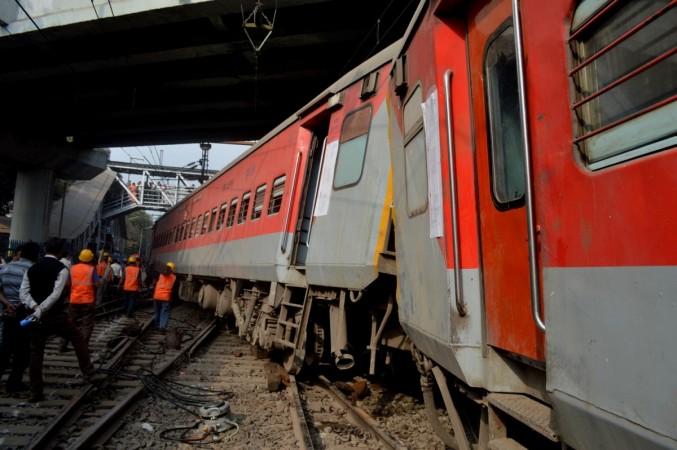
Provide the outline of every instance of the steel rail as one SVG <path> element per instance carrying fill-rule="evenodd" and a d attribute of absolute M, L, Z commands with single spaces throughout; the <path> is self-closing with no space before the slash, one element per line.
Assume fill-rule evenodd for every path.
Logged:
<path fill-rule="evenodd" d="M 84 401 L 88 395 L 94 388 L 94 384 L 89 383 L 65 406 L 59 414 L 38 437 L 32 440 L 27 449 L 38 449 L 47 447 L 50 442 L 60 429 L 62 429 L 65 423 L 78 417 Z M 104 369 L 112 369 L 115 365 L 119 363 L 129 350 L 147 330 L 153 322 L 152 316 L 143 325 L 139 334 L 133 338 L 129 338 L 116 352 L 114 356 L 104 365 Z"/>
<path fill-rule="evenodd" d="M 101 444 L 107 440 L 112 434 L 122 423 L 121 421 L 115 421 L 132 405 L 139 395 L 145 390 L 144 384 L 140 383 L 137 387 L 120 401 L 117 405 L 90 427 L 82 433 L 76 441 L 67 448 L 74 449 L 91 448 L 95 446 L 94 443 Z M 171 368 L 179 359 L 185 355 L 190 356 L 206 339 L 217 328 L 218 324 L 217 319 L 213 319 L 193 340 L 193 341 L 170 359 L 153 371 L 153 375 L 161 376 Z M 114 426 L 110 426 L 113 422 Z"/>
<path fill-rule="evenodd" d="M 314 447 L 306 417 L 301 403 L 295 376 L 290 374 L 289 396 L 292 424 L 298 443 L 300 450 L 314 450 Z"/>
<path fill-rule="evenodd" d="M 393 450 L 407 450 L 406 446 L 400 442 L 394 437 L 385 432 L 375 420 L 367 413 L 363 410 L 351 404 L 337 388 L 325 377 L 321 375 L 318 378 L 325 389 L 338 401 L 341 406 L 359 425 L 365 431 L 371 434 L 383 443 L 386 448 Z"/>

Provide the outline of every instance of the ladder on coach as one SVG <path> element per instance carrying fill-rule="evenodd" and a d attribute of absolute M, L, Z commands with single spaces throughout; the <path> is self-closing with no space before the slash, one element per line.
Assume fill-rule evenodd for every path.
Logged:
<path fill-rule="evenodd" d="M 306 331 L 310 315 L 313 297 L 309 294 L 309 290 L 304 288 L 285 287 L 285 294 L 281 303 L 280 313 L 277 324 L 277 331 L 275 341 L 277 345 L 285 349 L 290 353 L 285 362 L 285 369 L 291 373 L 296 373 L 302 365 L 305 355 Z M 304 293 L 297 292 L 303 288 Z"/>

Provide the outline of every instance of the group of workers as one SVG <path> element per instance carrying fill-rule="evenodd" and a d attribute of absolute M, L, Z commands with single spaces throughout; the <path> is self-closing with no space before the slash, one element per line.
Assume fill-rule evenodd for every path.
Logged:
<path fill-rule="evenodd" d="M 126 314 L 132 316 L 142 285 L 142 278 L 138 258 L 131 256 L 125 268 L 103 256 L 97 263 L 93 250 L 85 249 L 79 253 L 78 262 L 70 267 L 70 262 L 59 258 L 63 251 L 64 241 L 59 239 L 50 239 L 45 245 L 45 255 L 39 258 L 40 248 L 38 244 L 31 242 L 24 244 L 16 251 L 14 259 L 0 268 L 0 303 L 4 309 L 2 335 L 0 343 L 0 378 L 11 364 L 11 371 L 5 388 L 9 394 L 29 389 L 22 381 L 25 370 L 29 367 L 31 402 L 44 400 L 42 372 L 45 346 L 48 338 L 54 335 L 60 336 L 64 343 L 71 342 L 78 360 L 80 369 L 86 382 L 96 381 L 95 370 L 90 357 L 89 342 L 94 327 L 96 303 L 102 300 L 105 283 L 113 283 L 124 292 Z M 163 273 L 158 276 L 153 293 L 155 308 L 155 326 L 161 330 L 166 330 L 169 322 L 171 301 L 176 289 L 175 264 L 168 262 Z"/>

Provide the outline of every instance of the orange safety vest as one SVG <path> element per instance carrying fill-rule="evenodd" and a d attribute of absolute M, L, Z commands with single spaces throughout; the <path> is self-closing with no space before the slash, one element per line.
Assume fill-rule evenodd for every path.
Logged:
<path fill-rule="evenodd" d="M 91 304 L 95 302 L 96 294 L 95 286 L 93 281 L 94 267 L 90 265 L 82 263 L 79 263 L 72 266 L 70 273 L 71 286 L 70 295 L 70 304 Z"/>
<path fill-rule="evenodd" d="M 140 290 L 139 282 L 139 278 L 140 268 L 137 266 L 126 266 L 125 269 L 125 276 L 123 288 L 124 291 L 135 292 Z"/>
<path fill-rule="evenodd" d="M 160 274 L 156 284 L 153 296 L 154 300 L 165 301 L 170 301 L 173 287 L 176 279 L 176 275 L 172 273 L 168 275 L 166 274 Z"/>
<path fill-rule="evenodd" d="M 105 274 L 106 270 L 108 266 L 106 262 L 102 261 L 97 264 L 96 268 L 97 274 L 99 277 L 103 277 Z M 109 272 L 109 276 L 107 281 L 110 281 L 112 272 L 113 271 Z"/>

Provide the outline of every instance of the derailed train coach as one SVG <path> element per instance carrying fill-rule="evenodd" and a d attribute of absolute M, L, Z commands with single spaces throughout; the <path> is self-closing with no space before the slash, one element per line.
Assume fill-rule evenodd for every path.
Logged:
<path fill-rule="evenodd" d="M 438 422 L 434 407 L 428 408 L 436 431 L 451 448 L 476 448 L 677 449 L 677 336 L 675 300 L 677 296 L 677 177 L 676 124 L 677 62 L 675 54 L 677 13 L 674 1 L 536 0 L 422 1 L 394 63 L 388 104 L 398 267 L 398 312 L 422 376 L 423 397 L 431 404 L 433 387 L 439 388 L 453 426 L 452 434 Z"/>
<path fill-rule="evenodd" d="M 352 70 L 157 221 L 154 230 L 153 261 L 157 269 L 168 260 L 176 262 L 181 298 L 216 310 L 217 315 L 233 314 L 240 334 L 264 349 L 283 350 L 286 369 L 296 371 L 304 364 L 329 363 L 340 369 L 350 369 L 358 360 L 374 374 L 378 362 L 387 358 L 388 351 L 377 353 L 377 348 L 406 349 L 407 342 L 397 319 L 395 299 L 395 262 L 390 169 L 387 136 L 387 109 L 385 103 L 391 62 L 398 45 L 393 45 Z"/>

